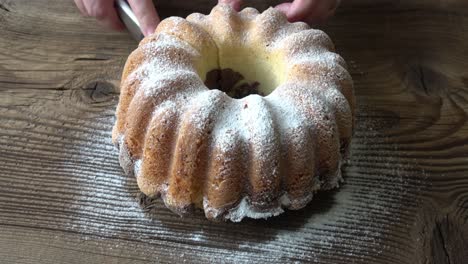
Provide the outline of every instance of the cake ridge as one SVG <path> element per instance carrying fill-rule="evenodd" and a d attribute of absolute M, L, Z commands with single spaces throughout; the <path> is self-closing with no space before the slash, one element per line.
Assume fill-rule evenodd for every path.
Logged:
<path fill-rule="evenodd" d="M 149 195 L 154 196 L 160 195 L 164 191 L 163 188 L 157 185 L 163 185 L 165 180 L 169 179 L 173 155 L 169 155 L 175 151 L 176 142 L 174 139 L 177 135 L 176 133 L 172 133 L 172 131 L 177 131 L 179 115 L 178 116 L 177 105 L 172 101 L 168 100 L 159 105 L 152 114 L 152 127 L 150 127 L 150 132 L 156 131 L 153 133 L 148 133 L 145 142 L 145 150 L 150 153 L 144 153 L 143 159 L 142 174 L 137 179 L 138 184 L 142 190 Z M 143 182 L 144 176 L 148 179 Z M 146 183 L 149 181 L 153 182 L 150 184 Z M 146 173 L 147 169 L 151 172 Z"/>
<path fill-rule="evenodd" d="M 178 129 L 178 134 L 176 146 L 176 151 L 174 155 L 176 162 L 172 164 L 171 174 L 173 175 L 172 179 L 177 181 L 179 185 L 185 182 L 189 187 L 185 188 L 191 191 L 188 194 L 188 201 L 199 202 L 201 205 L 202 196 L 196 194 L 203 191 L 202 184 L 196 185 L 205 180 L 199 177 L 204 174 L 206 159 L 200 159 L 200 155 L 204 155 L 210 144 L 210 137 L 208 136 L 212 130 L 213 122 L 216 116 L 215 110 L 226 102 L 220 92 L 206 90 L 193 97 L 190 101 L 191 108 L 186 111 L 182 117 Z M 170 184 L 169 191 L 172 191 L 171 187 L 178 185 Z"/>
<path fill-rule="evenodd" d="M 245 106 L 241 114 L 246 128 L 247 136 L 246 140 L 249 147 L 249 159 L 252 163 L 248 175 L 251 190 L 250 197 L 250 201 L 260 207 L 265 207 L 269 203 L 274 202 L 275 196 L 278 196 L 280 179 L 279 175 L 279 162 L 278 158 L 279 152 L 278 132 L 275 126 L 275 122 L 268 108 L 267 99 L 257 95 L 253 95 L 245 98 Z M 264 194 L 269 189 L 268 195 Z"/>

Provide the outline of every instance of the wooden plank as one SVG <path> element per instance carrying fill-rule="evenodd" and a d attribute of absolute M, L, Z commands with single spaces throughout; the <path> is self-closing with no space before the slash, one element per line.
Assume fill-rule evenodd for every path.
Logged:
<path fill-rule="evenodd" d="M 346 183 L 335 193 L 320 193 L 307 209 L 287 213 L 267 221 L 248 220 L 238 224 L 208 222 L 201 213 L 191 218 L 180 218 L 169 211 L 158 201 L 141 200 L 134 179 L 123 176 L 110 137 L 118 95 L 119 76 L 126 58 L 136 45 L 125 33 L 104 32 L 90 19 L 80 17 L 71 1 L 50 1 L 0 0 L 0 159 L 0 258 L 8 263 L 72 263 L 223 262 L 240 263 L 244 262 L 397 263 L 468 263 L 468 231 L 468 127 L 466 123 L 468 107 L 468 51 L 465 47 L 468 39 L 468 12 L 463 1 L 410 1 L 404 4 L 387 1 L 346 1 L 336 16 L 324 28 L 334 40 L 339 51 L 348 61 L 355 83 L 359 106 L 357 126 L 350 158 L 345 168 Z M 192 11 L 201 1 L 185 1 L 186 9 L 179 2 L 159 1 L 163 14 Z"/>

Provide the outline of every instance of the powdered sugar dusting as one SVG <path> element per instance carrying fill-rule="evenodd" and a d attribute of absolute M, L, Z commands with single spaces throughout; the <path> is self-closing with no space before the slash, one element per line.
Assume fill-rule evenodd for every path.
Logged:
<path fill-rule="evenodd" d="M 224 109 L 219 109 L 218 115 L 213 132 L 214 138 L 213 144 L 223 152 L 227 152 L 232 146 L 231 139 L 234 137 L 240 140 L 245 139 L 245 127 L 240 123 L 241 119 L 241 105 L 239 102 L 229 98 L 225 105 Z"/>
<path fill-rule="evenodd" d="M 270 106 L 271 110 L 274 111 L 276 117 L 277 123 L 281 131 L 285 131 L 289 130 L 298 129 L 303 130 L 304 125 L 307 121 L 307 119 L 303 113 L 292 103 L 288 101 L 281 98 L 279 93 L 273 93 L 265 98 Z"/>
<path fill-rule="evenodd" d="M 151 96 L 155 89 L 166 89 L 167 85 L 160 83 L 166 80 L 184 82 L 184 86 L 186 90 L 198 88 L 203 85 L 195 70 L 193 65 L 196 58 L 201 56 L 198 52 L 189 45 L 170 35 L 159 34 L 156 41 L 148 43 L 141 48 L 147 57 L 158 58 L 144 62 L 137 70 L 135 76 L 140 82 L 140 89 L 143 89 L 146 96 Z M 191 81 L 192 85 L 188 85 Z"/>
<path fill-rule="evenodd" d="M 201 129 L 206 126 L 209 122 L 213 122 L 217 113 L 219 107 L 226 102 L 227 97 L 222 96 L 223 93 L 218 90 L 206 90 L 195 95 L 189 104 L 191 106 L 187 110 L 188 117 L 186 122 L 189 122 L 196 129 Z"/>
<path fill-rule="evenodd" d="M 271 153 L 271 150 L 267 147 L 274 147 L 275 133 L 275 128 L 272 117 L 268 108 L 266 101 L 262 97 L 257 95 L 252 95 L 254 96 L 249 96 L 243 99 L 241 102 L 244 106 L 241 112 L 241 119 L 244 127 L 248 129 L 242 131 L 247 132 L 244 136 L 254 147 L 259 146 L 263 147 L 263 153 Z M 257 157 L 260 158 L 266 158 L 264 157 Z"/>
<path fill-rule="evenodd" d="M 298 31 L 292 34 L 288 34 L 281 39 L 274 43 L 275 47 L 283 49 L 290 55 L 294 55 L 312 52 L 315 50 L 323 51 L 323 49 L 329 50 L 333 48 L 333 44 L 331 40 L 327 34 L 320 30 L 314 29 L 308 29 L 306 30 Z M 314 45 L 306 45 L 309 43 L 314 43 Z"/>
<path fill-rule="evenodd" d="M 267 211 L 260 211 L 253 207 L 250 202 L 248 197 L 243 197 L 238 205 L 228 210 L 228 211 L 224 219 L 228 219 L 234 222 L 238 222 L 242 221 L 242 219 L 247 217 L 255 219 L 266 219 L 270 217 L 276 216 L 284 212 L 284 208 L 289 208 L 292 203 L 287 193 L 284 194 L 279 197 L 279 203 L 277 207 L 273 207 Z M 303 196 L 303 201 L 298 201 L 299 203 L 306 204 L 312 199 L 313 195 L 312 193 L 304 197 Z M 212 208 L 208 208 L 208 210 L 217 210 Z"/>
<path fill-rule="evenodd" d="M 134 167 L 134 173 L 137 178 L 139 176 L 141 171 L 142 161 L 143 160 L 139 159 L 135 162 Z"/>
<path fill-rule="evenodd" d="M 280 207 L 274 208 L 269 210 L 265 212 L 260 211 L 256 211 L 251 205 L 248 197 L 244 197 L 239 204 L 235 207 L 229 210 L 228 213 L 225 217 L 225 218 L 230 220 L 234 222 L 240 222 L 244 217 L 248 217 L 256 219 L 262 219 L 260 218 L 266 219 L 273 216 L 277 216 L 285 211 Z"/>

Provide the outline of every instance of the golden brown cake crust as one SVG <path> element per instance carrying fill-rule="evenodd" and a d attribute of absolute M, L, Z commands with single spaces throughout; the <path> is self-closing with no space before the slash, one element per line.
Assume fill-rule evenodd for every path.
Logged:
<path fill-rule="evenodd" d="M 311 29 L 304 23 L 288 23 L 284 15 L 275 9 L 270 9 L 260 14 L 256 9 L 247 8 L 238 13 L 226 5 L 217 5 L 209 15 L 192 14 L 187 19 L 172 17 L 161 22 L 154 34 L 144 39 L 128 59 L 123 72 L 120 101 L 116 113 L 117 119 L 112 133 L 113 141 L 120 150 L 120 162 L 126 174 L 134 175 L 142 192 L 151 197 L 161 196 L 167 207 L 179 214 L 188 214 L 195 208 L 203 209 L 207 219 L 241 221 L 244 217 L 263 218 L 278 215 L 286 209 L 301 209 L 310 202 L 315 192 L 338 187 L 341 178 L 341 164 L 349 146 L 353 130 L 355 102 L 352 79 L 346 69 L 346 62 L 335 53 L 333 44 L 328 36 L 320 30 Z M 209 72 L 232 68 L 253 83 L 258 83 L 259 94 L 244 93 L 248 96 L 236 99 L 219 90 L 207 88 L 204 81 Z"/>

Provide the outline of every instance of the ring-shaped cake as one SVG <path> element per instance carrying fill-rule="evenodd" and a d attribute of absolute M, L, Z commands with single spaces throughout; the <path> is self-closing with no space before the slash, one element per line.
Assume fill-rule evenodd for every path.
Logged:
<path fill-rule="evenodd" d="M 264 218 L 282 213 L 286 209 L 301 209 L 310 202 L 315 192 L 335 188 L 341 180 L 341 164 L 350 142 L 353 130 L 355 102 L 352 79 L 346 69 L 345 61 L 335 53 L 333 43 L 323 31 L 312 29 L 305 23 L 289 23 L 282 13 L 272 8 L 260 13 L 251 7 L 236 12 L 226 5 L 217 5 L 209 15 L 193 14 L 185 18 L 172 17 L 162 21 L 154 34 L 144 39 L 128 59 L 123 72 L 120 101 L 117 110 L 117 118 L 113 133 L 113 140 L 120 150 L 120 162 L 126 173 L 135 176 L 142 192 L 150 197 L 161 196 L 167 207 L 179 214 L 187 214 L 195 208 L 201 208 L 208 219 L 228 219 L 239 222 L 243 217 Z M 230 78 L 231 86 L 226 88 L 222 83 Z"/>

